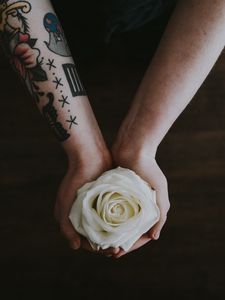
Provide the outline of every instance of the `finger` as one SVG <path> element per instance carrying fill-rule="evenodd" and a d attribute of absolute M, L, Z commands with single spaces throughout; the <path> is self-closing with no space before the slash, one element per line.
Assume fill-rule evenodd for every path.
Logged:
<path fill-rule="evenodd" d="M 115 247 L 109 247 L 109 248 L 102 250 L 104 249 L 100 249 L 98 252 L 106 256 L 115 255 L 119 253 L 120 249 L 119 247 L 113 248 Z"/>
<path fill-rule="evenodd" d="M 114 254 L 114 258 L 119 258 L 125 255 L 126 254 L 136 250 L 144 245 L 150 241 L 152 239 L 147 235 L 149 234 L 145 234 L 141 236 L 141 238 L 137 239 L 139 240 L 134 243 L 134 244 L 127 252 L 122 249 L 121 248 L 120 252 L 115 255 Z"/>
<path fill-rule="evenodd" d="M 151 238 L 155 240 L 159 239 L 160 233 L 167 219 L 167 214 L 169 210 L 170 206 L 167 182 L 163 180 L 158 183 L 156 189 L 156 203 L 159 209 L 160 213 L 160 218 L 158 222 L 149 230 L 148 235 Z"/>
<path fill-rule="evenodd" d="M 91 252 L 95 252 L 100 254 L 104 254 L 106 256 L 112 256 L 114 254 L 118 253 L 120 249 L 121 248 L 115 248 L 111 247 L 107 249 L 104 250 L 100 248 L 98 251 L 95 251 L 91 246 L 89 242 L 86 238 L 82 237 L 81 240 L 81 247 L 86 250 Z"/>
<path fill-rule="evenodd" d="M 162 216 L 164 217 L 161 217 L 159 221 L 149 230 L 148 235 L 151 238 L 155 240 L 157 240 L 159 237 L 162 229 L 167 219 L 167 216 Z"/>
<path fill-rule="evenodd" d="M 164 186 L 162 186 L 161 189 L 158 190 L 158 193 L 156 190 L 156 201 L 158 208 L 159 206 L 160 214 L 160 218 L 158 222 L 150 229 L 148 233 L 149 237 L 155 240 L 157 240 L 159 237 L 162 229 L 167 219 L 167 214 L 170 206 L 169 202 L 168 189 Z"/>
<path fill-rule="evenodd" d="M 154 239 L 158 239 L 158 238 L 167 218 L 167 214 L 170 207 L 169 197 L 168 192 L 168 185 L 167 180 L 161 169 L 159 167 L 155 159 L 154 159 L 149 162 L 149 168 L 147 171 L 144 166 L 139 167 L 136 171 L 142 178 L 148 182 L 151 187 L 155 189 L 156 193 L 156 203 L 159 209 L 160 213 L 160 218 L 158 222 L 149 230 L 148 235 L 150 238 Z M 150 174 L 148 170 L 151 170 L 151 171 Z"/>
<path fill-rule="evenodd" d="M 81 248 L 91 252 L 95 252 L 86 238 L 82 237 L 81 240 Z"/>
<path fill-rule="evenodd" d="M 79 235 L 74 229 L 69 220 L 65 220 L 67 221 L 60 222 L 60 230 L 64 237 L 69 241 L 71 248 L 75 249 L 76 250 L 80 248 L 81 244 L 80 236 Z"/>

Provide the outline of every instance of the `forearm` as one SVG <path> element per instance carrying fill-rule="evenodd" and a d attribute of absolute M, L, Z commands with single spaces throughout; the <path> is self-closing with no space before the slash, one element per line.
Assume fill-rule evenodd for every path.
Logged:
<path fill-rule="evenodd" d="M 29 1 L 12 1 L 1 4 L 0 17 L 0 30 L 1 38 L 6 54 L 9 58 L 15 70 L 20 76 L 29 90 L 43 116 L 49 124 L 55 135 L 62 145 L 70 157 L 78 157 L 85 154 L 84 149 L 90 146 L 102 148 L 104 144 L 103 139 L 92 111 L 84 88 L 79 78 L 68 46 L 61 26 L 56 16 L 51 4 L 49 0 L 31 0 Z"/>
<path fill-rule="evenodd" d="M 224 46 L 225 40 L 225 1 L 197 0 L 190 0 L 179 2 L 168 24 L 155 55 L 147 71 L 136 95 L 131 109 L 125 122 L 127 132 L 132 138 L 148 148 L 153 147 L 155 150 L 173 123 L 193 97 L 213 66 L 221 52 Z"/>

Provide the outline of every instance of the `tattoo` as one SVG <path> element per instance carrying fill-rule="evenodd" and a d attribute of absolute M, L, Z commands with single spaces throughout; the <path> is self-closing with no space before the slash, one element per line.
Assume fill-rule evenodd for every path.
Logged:
<path fill-rule="evenodd" d="M 14 68 L 26 84 L 34 98 L 39 102 L 41 97 L 47 97 L 48 103 L 42 107 L 43 117 L 46 119 L 58 140 L 62 142 L 66 140 L 70 137 L 69 130 L 75 125 L 79 125 L 76 121 L 77 116 L 72 116 L 68 108 L 69 117 L 67 121 L 69 129 L 65 129 L 58 120 L 58 113 L 54 105 L 55 98 L 53 93 L 45 93 L 41 88 L 40 82 L 48 81 L 47 75 L 43 67 L 43 63 L 54 78 L 51 83 L 55 84 L 55 89 L 60 91 L 61 96 L 58 100 L 65 111 L 70 104 L 68 97 L 60 87 L 64 87 L 63 79 L 58 75 L 54 73 L 58 69 L 54 59 L 50 58 L 45 60 L 41 55 L 41 51 L 37 46 L 37 39 L 30 35 L 29 23 L 26 17 L 32 9 L 31 5 L 28 1 L 6 0 L 0 0 L 0 37 L 6 54 L 10 60 Z M 49 34 L 49 42 L 45 42 L 49 50 L 61 56 L 71 56 L 62 28 L 56 16 L 51 13 L 47 13 L 44 18 L 44 25 Z M 85 92 L 81 83 L 73 64 L 62 65 L 73 96 Z"/>
<path fill-rule="evenodd" d="M 42 91 L 40 91 L 40 87 L 36 84 L 33 82 L 33 96 L 37 103 L 41 102 L 40 101 L 40 100 L 39 98 L 44 96 L 46 94 Z"/>
<path fill-rule="evenodd" d="M 48 59 L 48 63 L 45 64 L 49 67 L 49 71 L 51 71 L 52 68 L 56 69 L 56 66 L 54 64 L 54 59 Z"/>
<path fill-rule="evenodd" d="M 52 80 L 54 81 L 52 82 L 56 84 L 56 88 L 55 86 L 56 90 L 57 90 L 59 86 L 63 86 L 62 79 L 63 78 L 58 78 L 56 75 L 55 80 Z"/>
<path fill-rule="evenodd" d="M 84 95 L 86 95 L 86 92 L 80 80 L 76 69 L 74 64 L 63 64 L 62 66 L 66 76 L 71 92 L 73 97 Z"/>
<path fill-rule="evenodd" d="M 78 117 L 74 116 L 74 117 L 70 115 L 70 120 L 67 120 L 68 123 L 70 123 L 69 129 L 71 129 L 72 125 L 78 125 L 77 121 L 76 123 L 76 118 Z"/>
<path fill-rule="evenodd" d="M 69 104 L 67 105 L 71 104 L 67 101 L 68 97 L 67 95 L 66 97 L 62 95 L 62 99 L 57 100 L 62 103 L 62 108 L 64 108 L 65 104 Z"/>
<path fill-rule="evenodd" d="M 10 25 L 9 17 L 10 15 L 19 18 L 20 21 L 21 19 L 25 30 L 29 28 L 26 22 L 26 18 L 18 11 L 20 10 L 24 13 L 29 13 L 31 9 L 31 4 L 26 1 L 16 1 L 13 3 L 8 4 L 8 0 L 1 0 L 0 3 L 0 31 L 3 32 L 8 25 L 9 29 L 11 26 L 11 30 L 14 31 L 14 27 Z"/>
<path fill-rule="evenodd" d="M 49 35 L 49 42 L 45 41 L 45 43 L 49 50 L 58 55 L 66 57 L 71 56 L 71 55 L 65 36 L 61 25 L 58 19 L 55 14 L 51 13 L 47 13 L 44 18 L 44 26 L 47 31 L 48 31 Z"/>
<path fill-rule="evenodd" d="M 32 39 L 29 33 L 29 25 L 27 20 L 24 14 L 28 14 L 32 8 L 30 3 L 26 1 L 14 1 L 4 0 L 0 0 L 0 38 L 3 42 L 3 46 L 6 54 L 9 58 L 11 63 L 16 71 L 22 78 L 26 84 L 32 95 L 36 98 L 35 86 L 34 82 L 47 81 L 47 76 L 46 72 L 42 68 L 43 59 L 44 58 L 40 59 L 40 50 L 34 46 L 36 45 L 37 39 Z"/>
<path fill-rule="evenodd" d="M 61 142 L 62 142 L 68 139 L 70 136 L 66 129 L 64 129 L 61 123 L 57 121 L 58 116 L 57 111 L 53 105 L 54 100 L 54 96 L 52 93 L 48 93 L 47 96 L 49 100 L 49 101 L 43 108 L 43 115 L 47 121 L 50 125 L 57 139 Z"/>

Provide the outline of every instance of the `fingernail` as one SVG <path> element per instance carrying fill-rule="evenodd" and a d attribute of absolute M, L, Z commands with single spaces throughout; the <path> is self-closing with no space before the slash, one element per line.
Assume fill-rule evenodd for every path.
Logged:
<path fill-rule="evenodd" d="M 160 232 L 157 232 L 153 234 L 153 237 L 156 241 L 159 237 L 160 235 Z"/>
<path fill-rule="evenodd" d="M 120 249 L 119 248 L 115 248 L 113 251 L 113 253 L 114 255 L 119 253 L 120 251 Z"/>

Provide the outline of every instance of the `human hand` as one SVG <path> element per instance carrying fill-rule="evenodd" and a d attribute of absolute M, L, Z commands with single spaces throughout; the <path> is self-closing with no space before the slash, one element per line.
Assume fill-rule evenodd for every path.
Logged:
<path fill-rule="evenodd" d="M 90 245 L 87 239 L 77 233 L 73 227 L 68 217 L 73 203 L 76 196 L 76 190 L 86 183 L 95 180 L 99 176 L 105 171 L 111 168 L 111 157 L 109 152 L 105 151 L 102 153 L 91 149 L 91 151 L 86 149 L 86 153 L 82 152 L 84 157 L 78 160 L 69 160 L 69 165 L 68 170 L 65 176 L 60 185 L 57 196 L 55 207 L 55 216 L 60 226 L 60 230 L 63 235 L 69 242 L 71 248 L 75 250 L 81 248 L 85 249 L 89 251 L 94 251 Z M 108 248 L 108 249 L 99 251 L 99 253 L 109 256 L 118 252 L 120 248 Z"/>
<path fill-rule="evenodd" d="M 134 251 L 142 246 L 151 240 L 157 240 L 163 227 L 165 223 L 167 218 L 167 214 L 170 207 L 168 192 L 168 188 L 167 179 L 158 165 L 155 158 L 155 155 L 149 151 L 149 153 L 143 149 L 139 150 L 135 149 L 134 142 L 131 147 L 128 147 L 128 144 L 122 149 L 115 143 L 112 149 L 113 159 L 116 165 L 133 170 L 143 179 L 150 184 L 150 186 L 156 190 L 156 201 L 158 206 L 160 210 L 160 220 L 147 232 L 138 239 L 128 252 Z M 122 248 L 118 253 L 113 256 L 116 258 L 118 258 L 126 254 L 126 253 Z"/>

